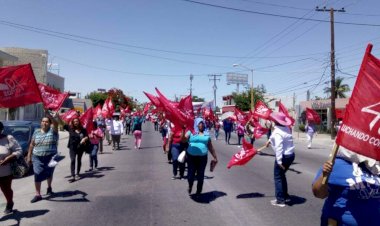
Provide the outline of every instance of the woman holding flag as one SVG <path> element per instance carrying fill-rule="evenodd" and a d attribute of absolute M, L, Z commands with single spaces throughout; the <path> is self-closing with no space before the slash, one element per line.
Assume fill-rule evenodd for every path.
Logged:
<path fill-rule="evenodd" d="M 197 125 L 198 129 L 198 133 L 193 134 L 189 131 L 182 137 L 183 141 L 189 141 L 189 146 L 187 150 L 188 174 L 188 186 L 189 184 L 188 191 L 189 195 L 191 194 L 195 178 L 195 174 L 197 178 L 197 187 L 196 194 L 198 197 L 201 193 L 203 188 L 204 176 L 207 163 L 207 156 L 209 151 L 214 158 L 213 161 L 217 164 L 217 156 L 214 148 L 212 144 L 210 136 L 204 133 L 205 129 L 205 125 L 204 121 L 199 121 Z M 184 135 L 184 128 L 182 133 Z"/>
<path fill-rule="evenodd" d="M 290 201 L 290 197 L 288 193 L 287 180 L 285 174 L 288 169 L 295 159 L 293 139 L 292 134 L 289 127 L 292 123 L 292 120 L 284 114 L 280 112 L 271 112 L 270 117 L 275 123 L 274 129 L 270 138 L 267 142 L 266 146 L 272 145 L 271 146 L 275 153 L 274 174 L 275 189 L 275 193 L 276 199 L 271 201 L 272 205 L 281 207 L 285 207 L 285 202 Z"/>

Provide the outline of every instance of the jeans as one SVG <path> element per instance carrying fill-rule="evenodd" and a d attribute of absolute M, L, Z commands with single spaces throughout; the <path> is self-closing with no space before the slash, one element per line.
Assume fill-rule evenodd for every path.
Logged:
<path fill-rule="evenodd" d="M 286 168 L 284 169 L 283 169 L 278 165 L 276 161 L 275 160 L 274 167 L 274 175 L 275 191 L 275 195 L 278 202 L 279 203 L 285 203 L 285 199 L 289 197 L 287 184 L 287 180 L 285 174 L 288 169 L 293 162 L 295 158 L 295 154 L 290 154 L 292 155 L 283 155 L 282 161 L 282 165 Z"/>
<path fill-rule="evenodd" d="M 225 131 L 225 142 L 229 144 L 230 139 L 231 135 L 231 131 Z"/>
<path fill-rule="evenodd" d="M 255 141 L 255 138 L 253 134 L 252 137 L 250 139 L 250 144 L 252 144 L 253 145 Z"/>
<path fill-rule="evenodd" d="M 81 168 L 81 161 L 84 151 L 79 149 L 70 149 L 71 169 L 71 175 L 74 176 L 75 176 L 75 161 L 77 158 L 77 171 L 76 171 L 78 175 L 79 175 Z"/>
<path fill-rule="evenodd" d="M 219 129 L 217 130 L 215 130 L 215 138 L 217 141 L 219 134 Z"/>
<path fill-rule="evenodd" d="M 174 142 L 171 146 L 172 159 L 173 171 L 173 176 L 177 177 L 178 167 L 179 169 L 179 173 L 181 178 L 184 177 L 185 165 L 185 163 L 178 162 L 177 160 L 179 155 L 184 149 L 184 148 L 181 144 L 175 143 Z"/>
<path fill-rule="evenodd" d="M 238 145 L 241 145 L 241 139 L 244 138 L 244 133 L 243 135 L 239 135 L 238 133 Z"/>
<path fill-rule="evenodd" d="M 89 156 L 90 163 L 90 167 L 91 169 L 95 166 L 96 169 L 98 166 L 98 162 L 97 155 L 99 147 L 99 144 L 93 144 L 91 145 L 92 147 L 92 151 Z"/>
<path fill-rule="evenodd" d="M 197 178 L 197 189 L 196 193 L 199 194 L 202 192 L 205 171 L 207 163 L 207 155 L 201 156 L 194 156 L 187 153 L 188 173 L 188 180 L 189 188 L 191 191 L 195 178 L 195 174 Z"/>

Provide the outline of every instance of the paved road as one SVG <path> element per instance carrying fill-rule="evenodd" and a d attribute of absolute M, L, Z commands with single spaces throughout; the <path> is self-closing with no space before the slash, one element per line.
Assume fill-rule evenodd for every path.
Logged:
<path fill-rule="evenodd" d="M 218 154 L 219 162 L 214 172 L 206 171 L 206 176 L 202 198 L 196 201 L 187 195 L 187 181 L 171 180 L 171 167 L 161 149 L 160 134 L 153 130 L 152 124 L 146 123 L 143 128 L 143 136 L 142 149 L 136 151 L 133 147 L 133 140 L 131 136 L 123 135 L 122 140 L 122 150 L 112 151 L 110 146 L 105 146 L 105 154 L 99 155 L 99 171 L 84 173 L 84 169 L 88 169 L 88 155 L 83 156 L 83 179 L 72 183 L 69 182 L 69 157 L 67 147 L 67 134 L 62 133 L 59 149 L 64 157 L 58 165 L 54 176 L 53 189 L 56 195 L 33 204 L 29 203 L 34 194 L 33 176 L 15 180 L 13 184 L 15 199 L 15 214 L 4 216 L 0 219 L 0 225 L 160 225 L 303 225 L 318 225 L 320 213 L 323 201 L 313 197 L 311 191 L 311 183 L 316 171 L 327 158 L 330 146 L 318 141 L 314 149 L 305 149 L 306 143 L 301 139 L 296 139 L 296 160 L 288 174 L 289 191 L 293 200 L 291 205 L 283 208 L 271 206 L 269 201 L 274 199 L 273 167 L 274 157 L 271 149 L 266 149 L 265 154 L 256 156 L 246 166 L 227 169 L 226 166 L 232 155 L 238 151 L 238 147 L 234 145 L 226 145 L 223 140 L 213 141 Z M 264 138 L 257 141 L 255 146 L 259 147 L 265 142 Z M 46 191 L 46 183 L 44 183 L 41 190 Z M 234 135 L 231 143 L 237 142 Z M 5 205 L 2 198 L 1 209 Z"/>

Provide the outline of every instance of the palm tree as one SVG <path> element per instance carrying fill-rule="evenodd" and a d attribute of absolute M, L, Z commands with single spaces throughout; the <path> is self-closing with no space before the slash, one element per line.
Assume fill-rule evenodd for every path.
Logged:
<path fill-rule="evenodd" d="M 337 77 L 335 80 L 335 97 L 338 98 L 345 98 L 347 97 L 345 93 L 350 91 L 350 89 L 349 85 L 343 83 L 344 78 L 342 77 Z M 324 93 L 328 95 L 331 95 L 331 88 L 329 87 L 325 87 L 324 89 Z"/>

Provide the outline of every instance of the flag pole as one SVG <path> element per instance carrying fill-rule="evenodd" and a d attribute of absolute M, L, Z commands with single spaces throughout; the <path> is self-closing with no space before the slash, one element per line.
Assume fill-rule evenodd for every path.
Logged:
<path fill-rule="evenodd" d="M 339 149 L 339 145 L 334 142 L 334 145 L 332 150 L 331 155 L 329 160 L 331 161 L 332 165 L 333 166 L 335 162 L 336 156 Z M 327 184 L 330 174 L 331 173 L 329 173 L 324 176 L 323 175 L 322 184 L 323 185 Z"/>

